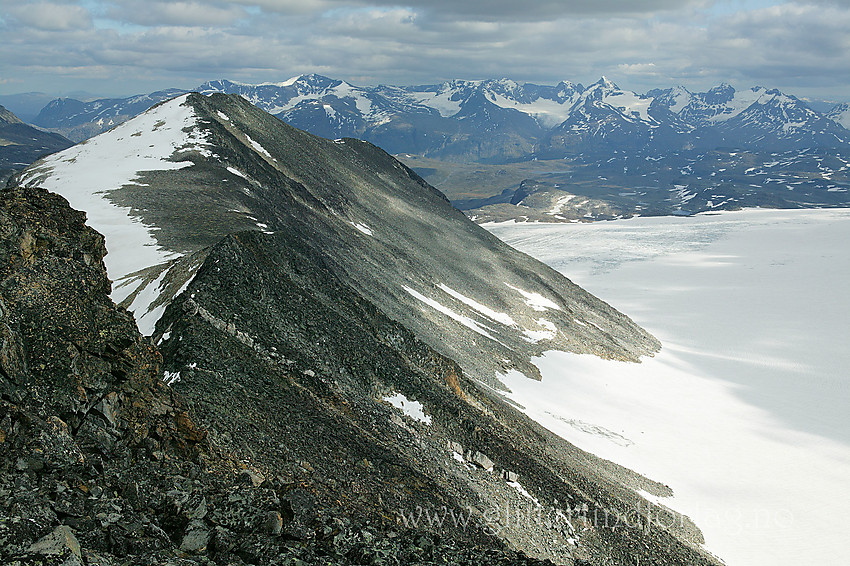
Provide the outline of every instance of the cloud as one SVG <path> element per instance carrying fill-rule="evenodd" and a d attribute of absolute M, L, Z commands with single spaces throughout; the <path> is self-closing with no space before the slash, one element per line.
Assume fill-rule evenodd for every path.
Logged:
<path fill-rule="evenodd" d="M 209 2 L 156 0 L 143 2 L 133 1 L 128 1 L 116 3 L 107 10 L 108 17 L 114 20 L 145 26 L 162 26 L 166 25 L 189 26 L 227 26 L 247 17 L 246 11 L 240 7 Z"/>
<path fill-rule="evenodd" d="M 696 0 L 645 0 L 638 2 L 624 2 L 620 0 L 539 0 L 531 2 L 522 2 L 514 0 L 420 0 L 409 2 L 398 2 L 394 0 L 378 0 L 370 3 L 377 5 L 394 6 L 401 5 L 418 10 L 424 10 L 438 14 L 445 19 L 461 17 L 487 21 L 512 20 L 535 21 L 580 15 L 606 15 L 647 14 L 660 11 L 681 9 L 686 6 L 702 4 Z"/>
<path fill-rule="evenodd" d="M 529 15 L 516 15 L 518 2 L 425 0 L 414 2 L 339 0 L 152 1 L 144 4 L 127 0 L 87 1 L 95 17 L 93 27 L 89 14 L 74 4 L 49 4 L 68 16 L 41 28 L 4 20 L 20 18 L 18 3 L 0 0 L 0 32 L 5 46 L 0 52 L 0 76 L 42 81 L 29 90 L 42 89 L 56 80 L 77 80 L 89 66 L 94 84 L 74 84 L 67 87 L 94 90 L 101 84 L 130 93 L 172 86 L 191 87 L 212 78 L 230 78 L 249 82 L 278 81 L 299 73 L 317 72 L 359 84 L 423 84 L 454 78 L 510 77 L 518 80 L 553 84 L 563 79 L 587 83 L 605 74 L 625 88 L 641 91 L 680 83 L 692 89 L 704 89 L 725 80 L 743 88 L 757 84 L 792 89 L 791 94 L 848 98 L 850 91 L 850 8 L 835 3 L 804 4 L 789 2 L 746 10 L 740 6 L 754 3 L 763 6 L 766 0 L 727 1 L 723 10 L 715 10 L 710 3 L 655 0 L 639 4 L 652 15 L 625 13 L 611 1 L 594 4 L 597 13 L 588 13 L 589 2 L 527 2 Z M 47 5 L 27 4 L 30 20 Z M 67 25 L 73 15 L 81 25 Z"/>
<path fill-rule="evenodd" d="M 9 8 L 9 13 L 19 24 L 39 30 L 52 31 L 59 31 L 76 30 L 90 28 L 92 24 L 92 19 L 90 14 L 84 7 L 68 4 L 42 2 L 36 3 L 24 2 L 17 3 Z"/>

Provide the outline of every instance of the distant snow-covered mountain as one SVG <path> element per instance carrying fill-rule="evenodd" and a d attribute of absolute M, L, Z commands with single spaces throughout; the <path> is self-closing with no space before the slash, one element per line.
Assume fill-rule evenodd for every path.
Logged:
<path fill-rule="evenodd" d="M 847 129 L 850 129 L 850 104 L 846 103 L 842 103 L 837 105 L 825 115 L 825 116 Z"/>
<path fill-rule="evenodd" d="M 311 73 L 277 83 L 247 84 L 225 80 L 209 81 L 194 90 L 207 95 L 217 92 L 240 95 L 258 107 L 299 128 L 327 138 L 355 137 L 369 141 L 392 153 L 406 153 L 444 159 L 502 162 L 540 157 L 551 158 L 615 149 L 635 149 L 655 153 L 692 149 L 738 148 L 757 151 L 783 151 L 799 149 L 845 147 L 850 143 L 848 108 L 836 107 L 827 116 L 812 109 L 796 97 L 759 86 L 739 91 L 726 83 L 698 94 L 680 86 L 641 93 L 624 90 L 604 77 L 588 87 L 563 80 L 556 85 L 540 85 L 504 79 L 484 80 L 455 80 L 433 85 L 365 87 Z M 170 90 L 124 99 L 105 99 L 86 103 L 60 98 L 45 107 L 33 123 L 80 140 L 106 129 L 181 91 Z"/>

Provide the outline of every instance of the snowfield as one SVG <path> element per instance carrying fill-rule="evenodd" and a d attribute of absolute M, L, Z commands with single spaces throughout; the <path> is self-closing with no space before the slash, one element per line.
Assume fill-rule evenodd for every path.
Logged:
<path fill-rule="evenodd" d="M 817 564 L 850 564 L 850 431 L 850 296 L 847 285 L 850 269 L 850 209 L 826 210 L 750 210 L 685 218 L 661 217 L 586 224 L 493 224 L 485 226 L 501 239 L 549 264 L 628 315 L 663 341 L 661 353 L 638 364 L 607 361 L 591 356 L 550 352 L 535 361 L 544 376 L 540 383 L 513 372 L 504 379 L 529 416 L 581 448 L 635 470 L 674 489 L 673 497 L 652 499 L 691 517 L 705 534 L 705 548 L 733 566 Z"/>

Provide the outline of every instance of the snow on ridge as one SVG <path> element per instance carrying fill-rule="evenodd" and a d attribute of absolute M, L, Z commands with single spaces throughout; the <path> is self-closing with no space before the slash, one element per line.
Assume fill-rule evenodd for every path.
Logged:
<path fill-rule="evenodd" d="M 526 304 L 531 307 L 536 311 L 544 311 L 548 309 L 561 310 L 559 306 L 551 300 L 543 296 L 538 293 L 525 291 L 506 282 L 505 285 L 521 294 L 526 300 Z"/>
<path fill-rule="evenodd" d="M 243 134 L 254 150 L 269 158 L 269 159 L 273 159 L 271 155 L 262 145 L 251 138 L 248 134 L 243 132 Z"/>
<path fill-rule="evenodd" d="M 510 326 L 516 326 L 517 324 L 513 318 L 506 313 L 496 311 L 452 289 L 444 284 L 441 284 L 437 286 L 446 293 L 482 314 L 495 321 Z"/>
<path fill-rule="evenodd" d="M 654 99 L 649 97 L 642 97 L 630 91 L 617 91 L 609 93 L 607 91 L 603 96 L 603 102 L 621 110 L 626 117 L 634 119 L 637 116 L 642 122 L 655 122 L 655 120 L 649 116 L 648 110 L 650 105 Z"/>
<path fill-rule="evenodd" d="M 826 115 L 829 118 L 846 129 L 850 130 L 850 105 L 846 103 L 837 106 Z"/>
<path fill-rule="evenodd" d="M 690 104 L 693 99 L 692 93 L 682 86 L 677 86 L 672 89 L 671 97 L 672 103 L 669 108 L 672 113 L 678 114 L 686 107 Z"/>
<path fill-rule="evenodd" d="M 192 106 L 187 103 L 188 93 L 160 104 L 112 129 L 73 147 L 45 158 L 26 171 L 20 180 L 23 186 L 38 186 L 64 196 L 73 208 L 87 212 L 87 224 L 105 236 L 108 253 L 104 259 L 109 278 L 116 283 L 111 298 L 118 303 L 138 290 L 138 294 L 130 309 L 140 321 L 158 296 L 153 282 L 142 289 L 144 278 L 129 276 L 148 267 L 164 264 L 183 255 L 159 246 L 153 235 L 153 227 L 147 225 L 127 207 L 117 205 L 110 200 L 110 192 L 126 185 L 145 186 L 137 182 L 142 172 L 175 170 L 194 166 L 193 162 L 184 158 L 189 151 L 211 156 L 205 133 L 197 128 L 199 118 Z"/>
<path fill-rule="evenodd" d="M 410 295 L 434 309 L 479 334 L 495 341 L 499 341 L 494 337 L 481 325 L 468 317 L 462 315 L 434 300 L 427 297 L 413 289 L 407 286 L 401 287 Z"/>
<path fill-rule="evenodd" d="M 303 78 L 303 75 L 297 75 L 286 80 L 278 83 L 270 83 L 272 82 L 257 84 L 259 85 L 245 85 L 248 86 L 272 86 L 280 88 L 292 86 L 297 82 Z"/>
<path fill-rule="evenodd" d="M 735 91 L 732 100 L 726 103 L 718 113 L 708 118 L 709 122 L 714 123 L 728 120 L 738 115 L 757 102 L 764 103 L 764 98 L 772 99 L 775 95 L 767 95 L 764 88 L 756 87 L 742 91 Z"/>
<path fill-rule="evenodd" d="M 357 223 L 351 221 L 351 225 L 364 234 L 370 236 L 374 235 L 371 229 L 368 225 L 361 223 L 357 222 Z"/>
<path fill-rule="evenodd" d="M 248 180 L 248 177 L 243 173 L 237 169 L 231 166 L 227 166 L 226 169 L 231 173 L 244 179 Z"/>

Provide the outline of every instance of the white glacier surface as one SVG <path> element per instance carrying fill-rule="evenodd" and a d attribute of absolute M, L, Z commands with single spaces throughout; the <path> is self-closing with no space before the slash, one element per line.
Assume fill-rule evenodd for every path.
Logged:
<path fill-rule="evenodd" d="M 733 566 L 812 564 L 850 564 L 850 548 L 846 543 L 850 523 L 850 299 L 846 283 L 850 275 L 850 209 L 825 210 L 750 210 L 685 218 L 662 217 L 582 224 L 492 224 L 487 227 L 503 240 L 549 264 L 628 315 L 662 341 L 662 352 L 637 364 L 608 361 L 592 356 L 550 352 L 535 361 L 544 378 L 538 382 L 512 372 L 504 380 L 529 416 L 581 448 L 632 469 L 670 486 L 675 495 L 658 501 L 691 517 L 705 534 L 705 548 Z"/>

